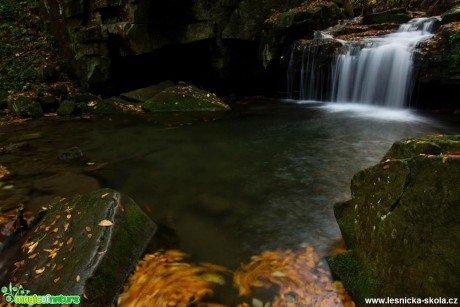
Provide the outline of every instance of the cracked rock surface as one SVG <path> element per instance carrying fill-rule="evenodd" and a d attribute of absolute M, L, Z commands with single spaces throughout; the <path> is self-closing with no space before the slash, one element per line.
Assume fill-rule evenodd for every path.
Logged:
<path fill-rule="evenodd" d="M 336 217 L 349 251 L 330 259 L 330 265 L 335 274 L 342 279 L 354 295 L 358 305 L 363 304 L 363 297 L 456 297 L 460 284 L 460 265 L 458 253 L 460 249 L 460 136 L 432 136 L 419 139 L 407 139 L 396 142 L 391 148 L 380 163 L 358 173 L 353 178 L 351 184 L 352 199 L 344 203 L 337 203 L 334 209 Z"/>

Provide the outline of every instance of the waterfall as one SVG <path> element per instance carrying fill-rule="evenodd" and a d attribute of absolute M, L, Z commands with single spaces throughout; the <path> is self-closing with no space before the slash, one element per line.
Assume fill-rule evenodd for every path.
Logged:
<path fill-rule="evenodd" d="M 418 43 L 431 37 L 434 25 L 439 20 L 436 16 L 431 18 L 416 18 L 407 23 L 400 26 L 397 32 L 385 36 L 369 38 L 359 42 L 344 42 L 340 52 L 336 54 L 329 66 L 331 77 L 327 78 L 320 78 L 317 74 L 318 68 L 316 55 L 319 51 L 310 46 L 306 46 L 303 53 L 300 74 L 299 93 L 298 98 L 302 100 L 327 100 L 335 102 L 348 102 L 381 105 L 396 108 L 404 107 L 409 100 L 413 85 L 413 65 L 412 54 Z M 292 74 L 295 69 L 293 69 L 294 53 L 292 53 L 290 67 L 288 74 Z M 291 83 L 289 90 L 292 99 L 294 87 Z M 293 82 L 295 78 L 291 75 L 289 82 Z"/>

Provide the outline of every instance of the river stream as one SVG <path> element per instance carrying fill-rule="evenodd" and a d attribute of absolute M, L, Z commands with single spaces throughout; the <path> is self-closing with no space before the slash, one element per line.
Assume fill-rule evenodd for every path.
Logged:
<path fill-rule="evenodd" d="M 14 173 L 0 192 L 2 210 L 23 201 L 27 210 L 35 211 L 56 197 L 88 192 L 101 187 L 113 188 L 129 195 L 161 226 L 167 237 L 161 243 L 188 252 L 198 260 L 211 262 L 234 268 L 251 256 L 265 250 L 295 248 L 302 243 L 310 243 L 321 253 L 327 252 L 341 236 L 333 214 L 333 204 L 350 198 L 350 180 L 355 173 L 378 162 L 394 141 L 403 138 L 439 133 L 459 133 L 458 117 L 456 123 L 405 110 L 390 111 L 371 107 L 334 104 L 271 103 L 248 106 L 229 114 L 150 115 L 144 118 L 134 117 L 116 117 L 77 119 L 45 118 L 14 126 L 2 127 L 0 131 L 1 146 L 26 138 L 27 148 L 2 156 L 2 163 Z M 59 152 L 76 145 L 84 153 L 85 161 L 70 164 L 58 159 Z"/>

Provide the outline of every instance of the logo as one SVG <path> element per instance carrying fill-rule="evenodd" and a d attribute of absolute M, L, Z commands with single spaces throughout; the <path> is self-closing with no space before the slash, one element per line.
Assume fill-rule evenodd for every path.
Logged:
<path fill-rule="evenodd" d="M 13 286 L 11 282 L 8 287 L 2 287 L 1 289 L 3 296 L 8 303 L 23 304 L 27 305 L 44 304 L 80 304 L 80 295 L 66 296 L 61 294 L 56 296 L 48 294 L 44 295 L 29 295 L 30 291 L 25 289 L 20 285 L 19 287 Z"/>

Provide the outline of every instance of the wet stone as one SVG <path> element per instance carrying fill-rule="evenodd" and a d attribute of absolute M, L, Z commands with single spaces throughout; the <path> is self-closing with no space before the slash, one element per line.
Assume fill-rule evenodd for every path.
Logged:
<path fill-rule="evenodd" d="M 68 163 L 72 163 L 82 161 L 84 157 L 84 155 L 81 149 L 77 147 L 73 147 L 60 151 L 58 156 L 60 160 L 61 160 Z"/>
<path fill-rule="evenodd" d="M 110 306 L 136 262 L 141 256 L 156 230 L 156 226 L 137 205 L 133 200 L 111 189 L 103 189 L 77 197 L 59 200 L 49 205 L 47 213 L 37 225 L 29 231 L 22 244 L 16 261 L 9 273 L 8 279 L 34 294 L 41 295 L 80 295 L 81 306 Z"/>

